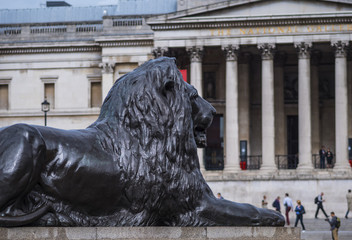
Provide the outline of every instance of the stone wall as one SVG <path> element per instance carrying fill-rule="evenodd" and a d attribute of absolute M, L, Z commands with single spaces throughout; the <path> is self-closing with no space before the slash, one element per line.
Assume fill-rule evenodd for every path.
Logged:
<path fill-rule="evenodd" d="M 0 228 L 0 240 L 8 240 L 12 239 L 23 240 L 42 240 L 46 239 L 57 240 L 91 240 L 96 239 L 107 240 L 128 239 L 132 240 L 141 239 L 145 240 L 152 239 L 178 239 L 182 240 L 191 239 L 222 239 L 261 240 L 296 240 L 300 239 L 300 228 L 268 227 L 113 227 L 83 228 L 43 227 L 27 227 L 25 228 Z"/>
<path fill-rule="evenodd" d="M 256 179 L 247 174 L 248 180 L 236 180 L 218 181 L 208 178 L 207 182 L 215 194 L 220 191 L 224 198 L 236 202 L 249 203 L 258 207 L 261 207 L 261 202 L 263 195 L 267 195 L 268 208 L 273 210 L 272 203 L 278 195 L 281 197 L 281 213 L 284 213 L 283 201 L 286 193 L 289 193 L 295 208 L 297 200 L 301 200 L 302 204 L 305 208 L 306 211 L 305 218 L 314 218 L 315 212 L 317 207 L 314 203 L 314 199 L 319 193 L 324 192 L 324 199 L 326 200 L 323 204 L 325 211 L 329 216 L 331 211 L 335 211 L 336 215 L 343 218 L 347 209 L 347 203 L 346 198 L 347 190 L 352 188 L 352 179 L 337 179 L 332 176 L 330 172 L 323 172 L 315 173 L 315 177 L 322 177 L 321 179 L 305 179 L 297 177 L 294 177 L 294 171 L 286 170 L 286 173 L 281 172 L 282 175 L 292 173 L 292 179 L 274 179 L 252 180 Z M 290 212 L 290 217 L 291 221 L 296 217 L 294 212 Z M 318 215 L 319 218 L 325 218 L 321 210 Z M 327 179 L 323 179 L 322 175 L 326 175 Z M 280 178 L 279 174 L 275 177 Z"/>

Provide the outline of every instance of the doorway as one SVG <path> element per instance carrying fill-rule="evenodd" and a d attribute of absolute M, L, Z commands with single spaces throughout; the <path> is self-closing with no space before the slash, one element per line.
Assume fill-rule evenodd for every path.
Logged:
<path fill-rule="evenodd" d="M 295 169 L 297 167 L 298 161 L 298 150 L 299 152 L 298 145 L 298 118 L 297 114 L 292 116 L 287 116 L 287 155 L 288 153 L 287 160 L 287 168 L 291 169 Z"/>

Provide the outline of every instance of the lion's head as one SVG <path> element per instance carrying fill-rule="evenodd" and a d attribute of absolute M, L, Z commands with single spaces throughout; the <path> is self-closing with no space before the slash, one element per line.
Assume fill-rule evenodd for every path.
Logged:
<path fill-rule="evenodd" d="M 92 126 L 98 126 L 102 123 L 107 123 L 111 130 L 117 134 L 118 138 L 115 142 L 125 139 L 124 146 L 127 142 L 132 145 L 126 147 L 136 147 L 141 155 L 148 155 L 152 154 L 156 157 L 165 157 L 172 162 L 179 162 L 182 166 L 188 155 L 192 159 L 197 158 L 196 153 L 196 147 L 204 147 L 206 144 L 206 130 L 212 121 L 215 110 L 210 104 L 198 95 L 197 91 L 194 87 L 183 81 L 182 75 L 177 68 L 174 58 L 161 57 L 157 59 L 151 60 L 145 63 L 133 71 L 123 76 L 117 80 L 107 96 L 102 106 L 100 115 L 98 119 Z M 197 161 L 186 161 L 191 169 L 198 165 L 198 158 Z M 181 155 L 183 159 L 179 159 Z"/>

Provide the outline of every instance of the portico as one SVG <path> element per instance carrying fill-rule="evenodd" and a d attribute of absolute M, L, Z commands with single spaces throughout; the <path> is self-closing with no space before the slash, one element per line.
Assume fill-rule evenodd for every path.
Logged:
<path fill-rule="evenodd" d="M 199 93 L 216 107 L 219 118 L 223 119 L 223 125 L 217 128 L 223 133 L 223 155 L 224 163 L 218 169 L 230 174 L 241 170 L 240 162 L 245 161 L 247 166 L 242 169 L 259 169 L 269 173 L 281 170 L 294 169 L 302 174 L 306 174 L 316 168 L 319 159 L 317 155 L 321 145 L 331 149 L 335 155 L 335 172 L 348 168 L 348 139 L 352 137 L 348 132 L 348 99 L 351 94 L 347 80 L 350 73 L 347 68 L 347 52 L 352 30 L 352 24 L 343 18 L 330 19 L 327 25 L 324 16 L 299 16 L 293 20 L 294 16 L 284 18 L 255 20 L 248 18 L 246 22 L 236 18 L 222 18 L 215 14 L 212 18 L 209 14 L 205 17 L 199 16 L 178 19 L 175 15 L 152 19 L 149 23 L 155 32 L 154 46 L 168 49 L 165 55 L 181 58 L 173 49 L 185 48 L 189 53 L 189 82 L 198 88 Z M 209 161 L 218 164 L 219 154 L 214 152 L 211 156 L 205 151 L 200 151 L 200 158 L 206 169 L 211 170 L 207 165 Z M 215 97 L 204 93 L 209 90 L 210 86 L 214 88 Z M 212 81 L 203 76 L 209 76 L 209 72 L 214 72 Z M 242 146 L 245 146 L 245 157 L 242 152 Z M 221 89 L 221 85 L 226 85 L 225 89 Z M 202 56 L 195 58 L 196 53 Z"/>

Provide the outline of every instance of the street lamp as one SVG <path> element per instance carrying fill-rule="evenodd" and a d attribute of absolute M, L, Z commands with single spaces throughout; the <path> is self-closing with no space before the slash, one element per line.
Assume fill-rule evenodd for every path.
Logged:
<path fill-rule="evenodd" d="M 45 126 L 47 126 L 47 112 L 50 111 L 50 103 L 45 99 L 41 104 L 42 108 L 40 109 L 44 112 L 44 116 Z"/>

